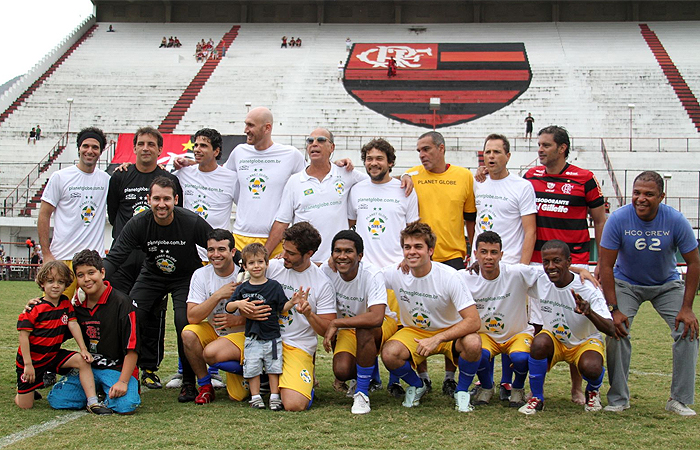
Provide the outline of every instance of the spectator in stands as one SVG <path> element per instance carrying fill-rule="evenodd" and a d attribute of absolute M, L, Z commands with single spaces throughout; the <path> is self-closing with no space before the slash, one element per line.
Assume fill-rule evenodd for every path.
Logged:
<path fill-rule="evenodd" d="M 299 36 L 296 40 L 296 45 L 297 47 L 301 47 L 302 43 L 302 41 L 300 37 Z"/>
<path fill-rule="evenodd" d="M 282 48 L 287 48 L 287 37 L 285 36 L 283 36 L 281 40 L 282 40 L 281 47 Z"/>
<path fill-rule="evenodd" d="M 535 120 L 529 112 L 528 115 L 525 119 L 526 129 L 525 134 L 525 138 L 530 139 L 532 134 L 533 129 L 533 125 L 535 121 Z"/>
<path fill-rule="evenodd" d="M 113 26 L 114 25 L 110 24 L 108 29 L 107 32 L 115 32 L 115 29 L 114 31 Z"/>
<path fill-rule="evenodd" d="M 36 143 L 36 130 L 33 126 L 29 134 L 28 140 L 28 144 L 31 143 L 37 144 Z"/>
<path fill-rule="evenodd" d="M 174 47 L 179 48 L 182 46 L 182 45 L 179 39 L 175 35 L 174 42 Z"/>
<path fill-rule="evenodd" d="M 348 52 L 351 50 L 352 46 L 352 42 L 350 38 L 348 38 L 350 37 L 346 38 L 345 44 L 346 52 Z"/>
<path fill-rule="evenodd" d="M 11 257 L 7 255 L 4 259 L 5 263 L 3 266 L 3 280 L 8 281 L 9 281 L 10 276 L 11 264 Z"/>
<path fill-rule="evenodd" d="M 294 47 L 296 44 L 296 42 L 294 38 L 292 36 L 289 42 L 289 45 L 290 47 Z"/>
<path fill-rule="evenodd" d="M 52 174 L 43 192 L 37 225 L 39 241 L 43 250 L 44 261 L 62 260 L 70 267 L 73 256 L 82 249 L 92 249 L 104 255 L 104 232 L 106 217 L 106 201 L 110 176 L 105 172 L 97 169 L 97 164 L 107 142 L 105 134 L 99 128 L 89 127 L 81 130 L 77 136 L 78 152 L 79 160 L 77 165 L 62 169 Z M 71 299 L 75 289 L 75 282 L 65 290 L 66 295 Z M 50 241 L 50 220 L 53 215 L 55 220 L 53 237 Z"/>
<path fill-rule="evenodd" d="M 209 55 L 209 59 L 211 59 L 215 60 L 219 59 L 219 55 L 218 50 L 216 47 L 213 47 L 210 52 Z"/>
<path fill-rule="evenodd" d="M 170 48 L 174 46 L 174 40 L 172 36 L 168 39 L 167 47 Z"/>
<path fill-rule="evenodd" d="M 342 60 L 338 62 L 338 80 L 342 80 L 344 73 L 344 64 Z"/>
<path fill-rule="evenodd" d="M 30 269 L 30 279 L 35 279 L 39 268 L 38 266 L 40 263 L 40 258 L 38 253 L 36 247 L 33 247 L 32 253 L 30 258 L 30 262 L 31 266 Z"/>
<path fill-rule="evenodd" d="M 167 42 L 168 44 L 167 38 L 164 36 L 162 39 L 161 43 L 159 47 L 160 48 L 168 47 L 167 46 Z"/>
<path fill-rule="evenodd" d="M 37 124 L 36 129 L 36 140 L 39 141 L 41 137 L 41 131 L 42 131 L 39 124 Z"/>
<path fill-rule="evenodd" d="M 207 47 L 208 49 L 212 49 L 214 46 L 214 42 L 212 38 L 211 37 L 207 43 Z"/>
<path fill-rule="evenodd" d="M 395 77 L 397 73 L 397 65 L 396 60 L 392 56 L 388 63 L 387 70 L 387 76 L 390 77 Z"/>

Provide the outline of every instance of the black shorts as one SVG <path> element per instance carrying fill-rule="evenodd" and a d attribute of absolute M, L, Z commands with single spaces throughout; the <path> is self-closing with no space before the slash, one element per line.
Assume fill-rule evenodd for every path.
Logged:
<path fill-rule="evenodd" d="M 442 261 L 441 263 L 454 268 L 457 270 L 465 269 L 464 259 L 460 258 L 455 258 L 450 260 Z"/>
<path fill-rule="evenodd" d="M 52 372 L 62 374 L 68 373 L 70 369 L 65 369 L 62 367 L 68 359 L 78 352 L 60 349 L 52 360 L 46 364 L 40 367 L 35 367 L 35 381 L 32 383 L 27 383 L 22 380 L 22 376 L 25 372 L 23 367 L 16 366 L 17 378 L 17 392 L 20 394 L 25 394 L 44 387 L 43 379 L 46 372 Z"/>

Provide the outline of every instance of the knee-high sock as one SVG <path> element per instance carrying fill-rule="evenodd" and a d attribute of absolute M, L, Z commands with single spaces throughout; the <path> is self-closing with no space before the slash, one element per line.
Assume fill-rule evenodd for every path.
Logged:
<path fill-rule="evenodd" d="M 520 389 L 524 388 L 524 386 L 528 371 L 528 365 L 529 353 L 525 352 L 514 352 L 509 355 L 509 358 L 512 363 L 512 368 L 515 375 L 512 385 L 512 387 L 516 389 Z"/>
<path fill-rule="evenodd" d="M 586 377 L 582 375 L 582 376 L 588 383 L 585 390 L 590 391 L 599 390 L 602 384 L 605 372 L 605 367 L 602 367 L 602 370 L 600 376 L 595 379 L 591 379 Z"/>
<path fill-rule="evenodd" d="M 409 362 L 407 360 L 402 367 L 389 371 L 393 374 L 399 378 L 403 379 L 405 382 L 411 386 L 418 387 L 423 387 L 423 382 L 417 374 L 412 368 Z"/>
<path fill-rule="evenodd" d="M 478 360 L 474 362 L 465 361 L 461 356 L 458 358 L 459 376 L 456 391 L 467 391 L 472 382 L 481 361 L 482 360 Z"/>
<path fill-rule="evenodd" d="M 514 367 L 511 367 L 512 360 L 507 353 L 502 353 L 501 356 L 502 368 L 502 372 L 501 383 L 511 383 L 513 376 Z"/>
<path fill-rule="evenodd" d="M 544 401 L 543 388 L 548 365 L 547 359 L 535 359 L 529 356 L 528 362 L 529 370 L 530 388 L 531 386 L 532 396 Z"/>
<path fill-rule="evenodd" d="M 390 385 L 393 384 L 399 384 L 400 382 L 400 378 L 390 371 L 389 376 L 388 384 Z"/>
<path fill-rule="evenodd" d="M 487 349 L 482 349 L 482 353 L 481 357 L 480 364 L 477 371 L 478 377 L 481 383 L 481 387 L 488 390 L 493 388 L 493 361 L 491 357 L 491 353 Z"/>
<path fill-rule="evenodd" d="M 227 372 L 242 375 L 242 367 L 240 363 L 236 361 L 223 361 L 211 365 L 210 367 Z"/>
<path fill-rule="evenodd" d="M 369 394 L 369 387 L 373 372 L 376 366 L 363 367 L 358 364 L 356 366 L 357 373 L 357 377 L 356 392 L 361 392 L 368 396 Z"/>

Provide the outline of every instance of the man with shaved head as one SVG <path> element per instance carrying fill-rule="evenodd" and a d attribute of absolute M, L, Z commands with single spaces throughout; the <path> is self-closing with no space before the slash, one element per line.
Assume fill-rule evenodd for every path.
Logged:
<path fill-rule="evenodd" d="M 263 244 L 267 242 L 283 193 L 285 185 L 292 174 L 302 171 L 305 165 L 304 158 L 301 152 L 292 146 L 277 144 L 272 141 L 273 116 L 270 110 L 264 107 L 256 107 L 247 114 L 245 121 L 246 142 L 235 147 L 224 166 L 236 173 L 239 189 L 236 219 L 233 229 L 236 247 L 241 251 L 246 245 L 256 242 Z M 281 245 L 276 245 L 270 252 L 271 257 L 281 253 Z"/>
<path fill-rule="evenodd" d="M 350 190 L 355 184 L 369 177 L 357 171 L 348 171 L 331 163 L 330 158 L 335 148 L 333 134 L 325 128 L 316 128 L 306 139 L 306 149 L 310 162 L 306 169 L 291 176 L 287 182 L 282 195 L 282 199 L 266 244 L 267 251 L 271 253 L 281 240 L 284 230 L 291 224 L 302 222 L 309 222 L 320 232 L 322 239 L 321 245 L 311 258 L 313 262 L 321 263 L 329 259 L 331 252 L 331 240 L 336 233 L 348 227 L 347 201 Z"/>

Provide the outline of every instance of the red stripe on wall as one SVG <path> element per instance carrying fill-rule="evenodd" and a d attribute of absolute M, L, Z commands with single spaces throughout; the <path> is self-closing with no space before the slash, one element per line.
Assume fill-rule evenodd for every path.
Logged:
<path fill-rule="evenodd" d="M 392 80 L 419 80 L 450 81 L 525 81 L 529 80 L 530 74 L 528 70 L 404 70 L 398 69 L 396 77 Z M 381 80 L 388 79 L 385 69 L 348 69 L 345 72 L 345 80 Z"/>
<path fill-rule="evenodd" d="M 409 120 L 413 123 L 420 123 L 433 124 L 433 114 L 392 114 L 392 116 L 401 119 Z M 476 114 L 454 115 L 443 115 L 437 114 L 435 118 L 435 124 L 438 125 L 446 123 L 453 123 L 468 120 L 476 116 Z"/>
<path fill-rule="evenodd" d="M 432 91 L 415 91 L 393 90 L 356 90 L 352 92 L 362 100 L 369 103 L 376 102 L 402 103 L 415 102 L 429 102 L 432 97 L 439 97 L 443 103 L 503 103 L 509 101 L 514 97 L 520 93 L 520 91 L 487 91 L 483 90 L 467 91 L 448 90 Z"/>
<path fill-rule="evenodd" d="M 521 52 L 440 52 L 440 62 L 492 62 L 496 61 L 519 62 L 525 62 L 525 55 Z"/>

